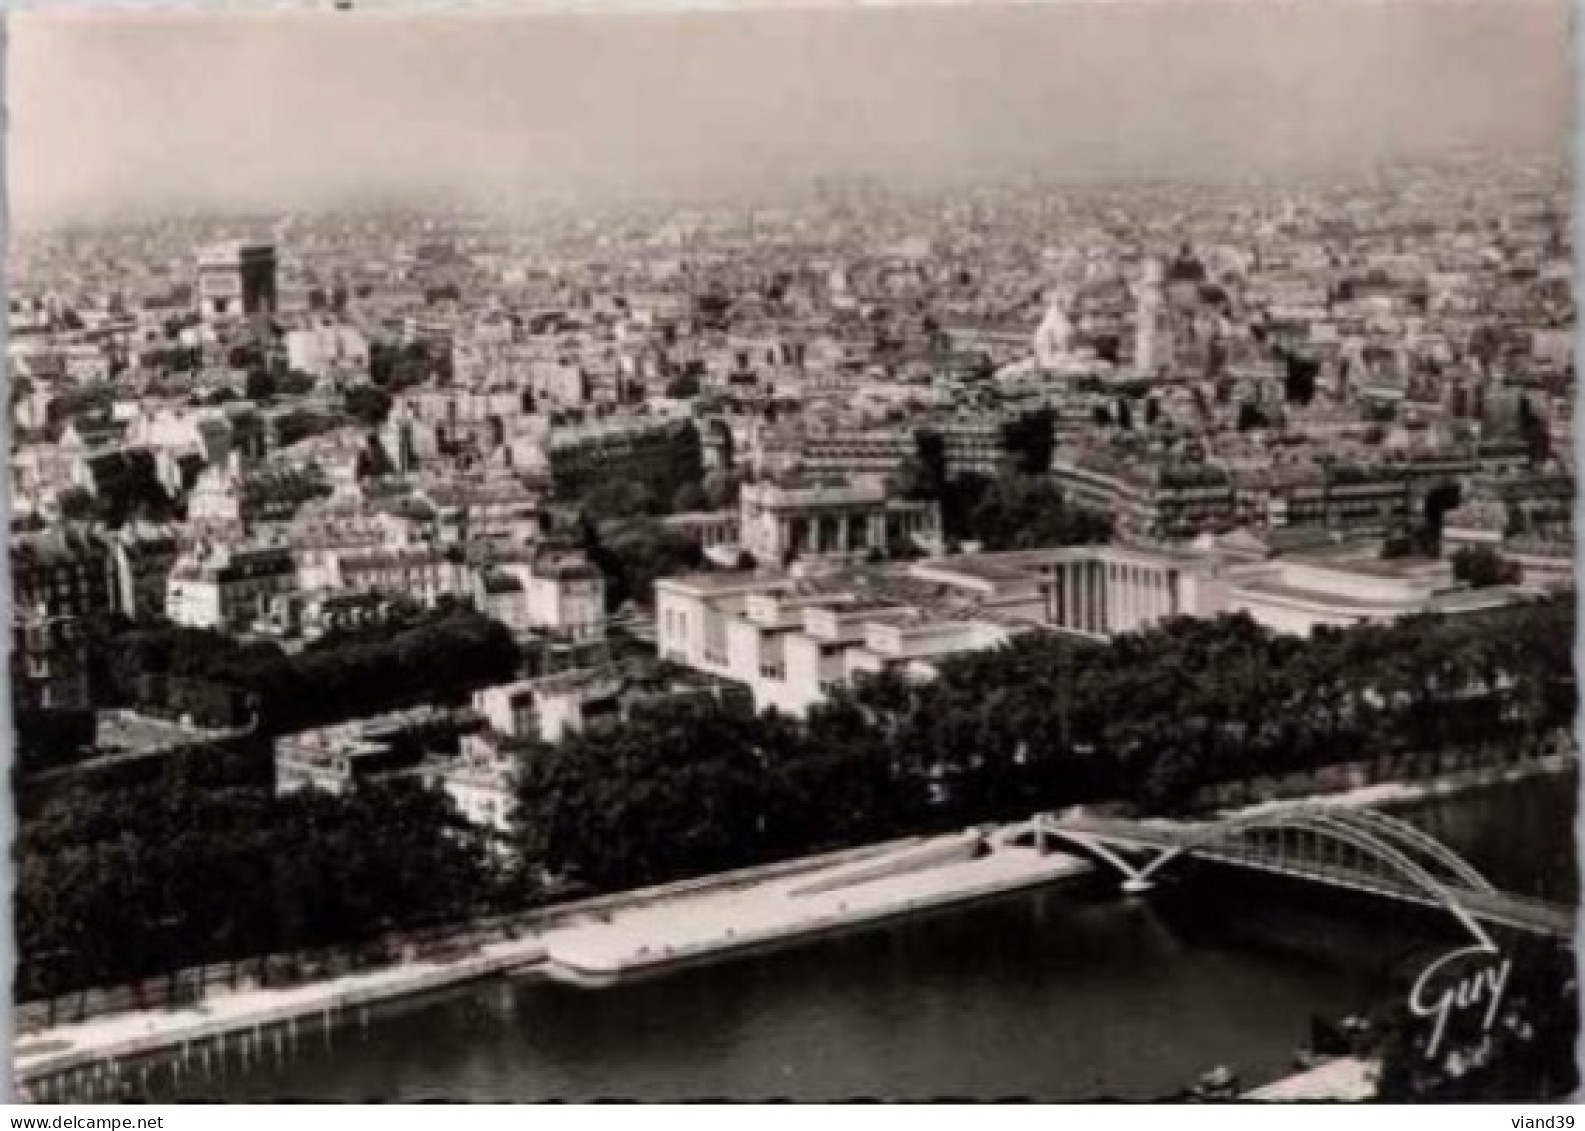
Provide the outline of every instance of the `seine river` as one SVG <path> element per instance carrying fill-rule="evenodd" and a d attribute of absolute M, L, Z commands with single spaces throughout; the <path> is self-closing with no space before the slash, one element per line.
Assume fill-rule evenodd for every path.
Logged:
<path fill-rule="evenodd" d="M 1216 1063 L 1233 1066 L 1247 1087 L 1284 1075 L 1316 1014 L 1336 1019 L 1401 992 L 1402 979 L 1451 940 L 1439 916 L 1285 881 L 1254 881 L 1207 868 L 1140 900 L 1121 898 L 1107 879 L 984 904 L 618 987 L 586 990 L 533 980 L 486 985 L 407 1005 L 328 1035 L 309 1033 L 279 1056 L 187 1077 L 184 1095 L 233 1099 L 404 1100 L 768 1099 L 929 1098 L 1151 1099 L 1174 1093 Z M 1463 853 L 1501 887 L 1561 900 L 1574 896 L 1573 777 L 1548 777 L 1416 804 L 1399 811 Z"/>

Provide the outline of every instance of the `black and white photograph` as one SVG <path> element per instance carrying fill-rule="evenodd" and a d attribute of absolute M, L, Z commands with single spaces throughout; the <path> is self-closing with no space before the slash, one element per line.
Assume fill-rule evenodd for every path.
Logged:
<path fill-rule="evenodd" d="M 1074 1104 L 1563 1102 L 1576 1092 L 1575 251 L 1571 0 L 1048 0 L 1044 2 L 480 4 L 387 0 L 119 6 L 104 1 L 13 9 L 4 28 L 11 745 L 14 1093 L 23 1104 L 1017 1101 Z"/>

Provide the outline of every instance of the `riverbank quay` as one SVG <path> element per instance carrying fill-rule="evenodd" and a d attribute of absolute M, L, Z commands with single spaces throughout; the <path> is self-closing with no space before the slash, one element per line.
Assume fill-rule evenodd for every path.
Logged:
<path fill-rule="evenodd" d="M 108 1014 L 44 1028 L 17 1039 L 13 1052 L 17 1081 L 33 1095 L 113 1097 L 108 1085 L 117 1081 L 118 1062 L 161 1054 L 203 1056 L 207 1048 L 257 1044 L 293 1027 L 334 1025 L 360 1010 L 468 983 L 528 971 L 534 976 L 602 984 L 760 948 L 790 944 L 870 923 L 1032 888 L 1094 871 L 1085 860 L 1000 843 L 994 830 L 931 838 L 912 838 L 554 906 L 458 929 L 465 956 L 451 962 L 414 957 L 399 965 L 280 988 L 248 988 L 217 992 L 195 1005 Z M 1560 755 L 1521 765 L 1453 775 L 1444 780 L 1380 784 L 1310 799 L 1319 804 L 1389 805 L 1570 770 L 1575 759 Z"/>
<path fill-rule="evenodd" d="M 64 1026 L 20 1040 L 14 1048 L 13 1065 L 19 1098 L 27 1102 L 114 1095 L 124 1061 L 163 1052 L 177 1052 L 186 1060 L 237 1047 L 261 1048 L 271 1041 L 296 1038 L 299 1028 L 329 1028 L 351 1015 L 385 1002 L 493 978 L 535 965 L 544 959 L 544 947 L 535 939 L 486 944 L 479 953 L 447 962 L 419 962 L 290 987 L 242 990 L 179 1009 L 115 1014 Z"/>
<path fill-rule="evenodd" d="M 778 882 L 763 873 L 755 883 L 732 885 L 694 884 L 693 898 L 614 902 L 611 916 L 592 916 L 546 934 L 546 977 L 595 986 L 703 962 L 733 953 L 781 945 L 903 915 L 1011 893 L 1091 873 L 1095 866 L 1081 857 L 1009 844 L 990 829 L 902 844 L 848 866 L 791 872 Z M 1383 807 L 1569 771 L 1577 762 L 1571 751 L 1511 766 L 1474 768 L 1426 781 L 1366 785 L 1309 799 L 1313 804 L 1355 807 Z M 1242 816 L 1295 803 L 1288 799 L 1252 804 L 1221 816 Z"/>
<path fill-rule="evenodd" d="M 1375 783 L 1328 793 L 1318 793 L 1300 798 L 1279 798 L 1216 811 L 1216 819 L 1224 819 L 1254 815 L 1300 803 L 1317 806 L 1331 805 L 1364 808 L 1389 808 L 1432 797 L 1449 796 L 1471 790 L 1515 783 L 1539 776 L 1562 774 L 1574 769 L 1578 763 L 1577 755 L 1570 751 L 1551 754 L 1506 766 L 1473 768 L 1425 780 Z"/>
<path fill-rule="evenodd" d="M 1007 894 L 1090 873 L 1094 866 L 1078 857 L 1001 843 L 976 831 L 937 839 L 869 862 L 742 889 L 703 894 L 692 900 L 659 903 L 612 915 L 610 919 L 552 932 L 543 937 L 547 949 L 546 976 L 579 984 L 602 985 L 712 959 L 726 954 L 775 946 L 931 909 Z"/>
<path fill-rule="evenodd" d="M 1518 779 L 1507 776 L 1515 773 L 1525 777 L 1561 760 L 1566 763 L 1577 758 L 1575 735 L 1572 731 L 1554 734 L 1541 748 L 1511 760 L 1496 751 L 1470 752 L 1447 756 L 1445 762 L 1428 755 L 1405 754 L 1329 764 L 1309 770 L 1269 776 L 1257 776 L 1201 787 L 1186 801 L 1185 812 L 1190 815 L 1212 815 L 1246 809 L 1256 805 L 1289 804 L 1314 801 L 1366 789 L 1395 790 L 1429 785 L 1433 790 L 1466 788 L 1461 783 L 1486 784 Z"/>
<path fill-rule="evenodd" d="M 1365 1102 L 1376 1096 L 1380 1064 L 1377 1060 L 1352 1057 L 1339 1057 L 1245 1093 L 1241 1100 L 1260 1102 Z"/>
<path fill-rule="evenodd" d="M 557 932 L 612 922 L 618 914 L 707 895 L 717 897 L 757 885 L 787 881 L 909 851 L 926 841 L 911 838 L 543 908 L 492 925 L 494 930 L 508 925 L 517 937 L 481 939 L 470 952 L 448 961 L 414 959 L 396 965 L 283 987 L 254 987 L 218 992 L 193 1004 L 153 1010 L 128 1010 L 65 1023 L 19 1036 L 13 1045 L 13 1072 L 20 1096 L 31 1101 L 114 1097 L 124 1061 L 167 1053 L 200 1059 L 228 1047 L 254 1048 L 307 1026 L 329 1027 L 360 1011 L 401 999 L 531 970 L 545 962 L 547 938 Z"/>

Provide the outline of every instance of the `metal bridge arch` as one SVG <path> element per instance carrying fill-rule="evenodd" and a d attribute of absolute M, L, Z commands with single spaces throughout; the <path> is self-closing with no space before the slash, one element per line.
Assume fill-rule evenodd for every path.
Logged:
<path fill-rule="evenodd" d="M 1293 830 L 1349 847 L 1393 872 L 1403 886 L 1451 914 L 1485 949 L 1497 949 L 1483 925 L 1457 897 L 1458 887 L 1474 892 L 1495 893 L 1493 885 L 1463 859 L 1419 829 L 1379 812 L 1320 806 L 1297 806 L 1208 824 L 1167 826 L 1152 826 L 1130 822 L 1066 823 L 1043 814 L 1029 823 L 1029 830 L 1073 844 L 1105 861 L 1124 875 L 1126 887 L 1144 891 L 1158 871 L 1175 859 L 1199 852 L 1215 857 L 1218 850 L 1250 849 L 1252 834 Z M 1302 874 L 1312 864 L 1312 875 L 1320 879 L 1318 861 L 1301 858 L 1270 861 Z M 1129 849 L 1151 851 L 1156 855 L 1140 865 L 1124 855 Z"/>
<path fill-rule="evenodd" d="M 1442 843 L 1408 822 L 1369 808 L 1356 809 L 1313 804 L 1288 806 L 1281 809 L 1232 818 L 1212 825 L 1186 826 L 1192 830 L 1190 844 L 1212 843 L 1250 831 L 1287 827 L 1318 831 L 1349 829 L 1386 845 L 1445 887 L 1449 882 L 1468 890 L 1494 894 L 1498 890 L 1474 867 Z"/>
<path fill-rule="evenodd" d="M 1373 809 L 1362 808 L 1335 813 L 1340 818 L 1345 816 L 1357 826 L 1367 826 L 1390 840 L 1398 842 L 1405 849 L 1418 851 L 1422 856 L 1441 865 L 1449 875 L 1471 890 L 1494 894 L 1499 890 L 1471 864 L 1441 842 L 1407 821 Z"/>

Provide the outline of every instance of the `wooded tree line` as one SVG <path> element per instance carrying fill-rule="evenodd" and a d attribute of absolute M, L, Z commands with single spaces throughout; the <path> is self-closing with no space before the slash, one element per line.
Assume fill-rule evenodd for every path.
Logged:
<path fill-rule="evenodd" d="M 380 782 L 345 796 L 303 792 L 275 798 L 270 787 L 205 780 L 202 754 L 174 761 L 161 779 L 130 788 L 96 789 L 84 785 L 55 794 L 22 820 L 14 849 L 17 871 L 15 925 L 19 957 L 15 986 L 19 1000 L 34 1000 L 87 988 L 127 984 L 193 966 L 303 950 L 372 937 L 392 929 L 461 920 L 482 909 L 490 880 L 480 834 L 457 815 L 442 796 L 409 781 Z"/>
<path fill-rule="evenodd" d="M 268 642 L 240 642 L 219 632 L 170 626 L 131 629 L 98 638 L 90 648 L 95 691 L 105 705 L 167 706 L 157 693 L 179 685 L 190 695 L 194 683 L 207 685 L 227 696 L 238 690 L 248 697 L 263 733 L 278 734 L 426 702 L 450 700 L 483 685 L 513 678 L 521 654 L 505 627 L 470 610 L 451 610 L 421 623 L 384 632 L 377 631 L 292 655 Z"/>
<path fill-rule="evenodd" d="M 709 567 L 698 540 L 650 518 L 626 519 L 601 526 L 583 517 L 577 531 L 580 545 L 605 578 L 608 609 L 615 610 L 630 602 L 654 606 L 654 582 L 661 578 L 695 572 Z"/>
<path fill-rule="evenodd" d="M 1042 634 L 952 661 L 926 686 L 888 675 L 837 693 L 801 724 L 716 703 L 650 709 L 613 737 L 575 738 L 528 761 L 519 792 L 522 846 L 529 859 L 603 889 L 650 883 L 912 833 L 949 829 L 1080 803 L 1121 802 L 1145 813 L 1180 814 L 1201 787 L 1373 760 L 1385 775 L 1432 768 L 1453 753 L 1515 754 L 1536 749 L 1574 717 L 1573 605 L 1559 598 L 1490 614 L 1320 632 L 1308 639 L 1271 634 L 1244 617 L 1181 621 L 1096 646 Z"/>
<path fill-rule="evenodd" d="M 160 482 L 153 454 L 146 450 L 129 449 L 102 454 L 93 461 L 95 488 L 92 492 L 84 487 L 74 487 L 62 492 L 58 500 L 61 517 L 71 521 L 100 521 L 113 530 L 135 520 L 163 523 L 175 518 L 183 509 Z"/>
<path fill-rule="evenodd" d="M 1007 472 L 993 479 L 974 473 L 963 473 L 948 480 L 941 493 L 943 531 L 953 543 L 978 542 L 984 550 L 995 551 L 1100 543 L 1110 539 L 1113 523 L 1109 515 L 1072 505 L 1061 490 L 1048 476 Z"/>
<path fill-rule="evenodd" d="M 533 750 L 523 761 L 516 840 L 521 852 L 511 874 L 441 796 L 410 783 L 368 787 L 347 797 L 272 796 L 270 788 L 194 758 L 177 759 L 163 780 L 111 789 L 57 789 L 21 815 L 17 907 L 22 995 L 56 994 L 204 962 L 362 938 L 404 924 L 453 920 L 531 898 L 518 877 L 548 875 L 597 889 L 615 890 L 1082 803 L 1116 802 L 1149 813 L 1183 813 L 1198 788 L 1371 759 L 1387 774 L 1431 771 L 1449 754 L 1515 755 L 1538 749 L 1574 718 L 1573 604 L 1563 596 L 1479 615 L 1319 632 L 1308 639 L 1271 634 L 1244 617 L 1181 621 L 1098 645 L 1039 634 L 948 662 L 929 685 L 885 675 L 836 694 L 802 721 L 707 697 L 652 704 L 612 731 Z M 462 678 L 464 667 L 408 640 L 383 664 L 356 667 L 361 680 L 390 680 L 390 692 Z M 344 657 L 312 675 L 258 677 L 277 719 L 333 711 L 332 680 Z M 202 662 L 226 673 L 279 663 L 267 656 L 196 659 L 200 652 L 153 638 L 123 664 Z"/>

